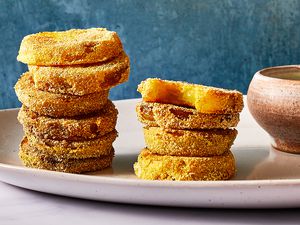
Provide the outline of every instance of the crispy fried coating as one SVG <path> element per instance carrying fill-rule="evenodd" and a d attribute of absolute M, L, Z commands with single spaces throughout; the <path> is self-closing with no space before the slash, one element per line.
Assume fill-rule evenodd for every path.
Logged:
<path fill-rule="evenodd" d="M 30 147 L 26 138 L 21 142 L 20 147 L 19 156 L 22 162 L 26 167 L 56 171 L 71 173 L 79 173 L 90 172 L 104 169 L 111 166 L 115 150 L 111 149 L 109 154 L 105 156 L 88 158 L 77 159 L 69 158 L 59 158 L 46 154 L 41 153 Z"/>
<path fill-rule="evenodd" d="M 229 179 L 234 176 L 236 168 L 235 165 L 235 160 L 233 155 L 229 150 L 220 156 L 204 157 L 185 157 L 162 155 L 155 154 L 151 153 L 148 149 L 144 149 L 138 157 L 138 161 L 134 165 L 134 169 L 135 173 L 139 178 L 149 180 L 167 180 L 186 181 L 209 180 L 225 180 Z"/>
<path fill-rule="evenodd" d="M 29 65 L 28 67 L 33 77 L 36 89 L 56 93 L 78 95 L 85 95 L 109 89 L 128 80 L 130 70 L 129 59 L 125 52 L 122 52 L 119 56 L 109 61 L 102 62 L 95 64 L 68 66 L 58 66 L 52 67 Z"/>
<path fill-rule="evenodd" d="M 205 129 L 220 128 L 224 129 L 232 127 L 236 127 L 239 121 L 239 113 L 231 114 L 214 114 L 200 113 L 195 109 L 178 106 L 170 104 L 154 103 L 145 102 L 141 102 L 136 105 L 136 110 L 139 121 L 149 126 L 158 126 L 171 129 Z"/>
<path fill-rule="evenodd" d="M 162 155 L 179 156 L 194 156 L 198 157 L 207 156 L 221 155 L 225 152 L 229 150 L 233 143 L 237 135 L 237 130 L 233 129 L 220 129 L 198 130 L 186 130 L 166 129 L 159 127 L 144 127 L 143 129 L 146 146 L 147 146 L 150 152 Z"/>
<path fill-rule="evenodd" d="M 24 37 L 21 43 L 17 60 L 27 64 L 34 65 L 54 66 L 59 65 L 69 65 L 86 64 L 100 62 L 117 56 L 123 51 L 123 47 L 119 37 L 116 32 L 109 31 L 104 28 L 92 28 L 90 29 L 74 29 L 65 31 L 53 32 L 43 32 L 29 35 Z"/>
<path fill-rule="evenodd" d="M 35 136 L 41 139 L 68 140 L 66 141 L 81 141 L 91 139 L 98 138 L 114 130 L 116 125 L 118 112 L 113 103 L 109 99 L 107 103 L 102 110 L 94 114 L 89 115 L 85 116 L 80 116 L 69 118 L 56 118 L 39 115 L 39 114 L 30 110 L 30 109 L 23 105 L 20 110 L 18 114 L 18 120 L 23 126 L 25 133 L 33 134 Z"/>
<path fill-rule="evenodd" d="M 228 114 L 239 113 L 243 108 L 243 96 L 241 92 L 212 87 L 187 83 L 183 82 L 162 80 L 155 78 L 149 78 L 144 81 L 138 86 L 138 90 L 142 95 L 143 101 L 148 102 L 154 102 L 161 103 L 172 104 L 180 106 L 185 106 L 194 108 L 201 113 Z"/>
<path fill-rule="evenodd" d="M 36 151 L 42 154 L 48 154 L 60 158 L 75 158 L 77 159 L 84 158 L 101 157 L 99 156 L 109 155 L 113 143 L 117 136 L 117 132 L 115 130 L 99 138 L 83 141 L 75 141 L 59 140 L 43 139 L 39 139 L 31 134 L 26 134 L 30 147 Z"/>
<path fill-rule="evenodd" d="M 31 73 L 25 72 L 18 81 L 15 86 L 15 90 L 18 97 L 21 102 L 31 110 L 41 115 L 45 115 L 55 117 L 69 117 L 88 114 L 101 110 L 107 102 L 108 96 L 108 90 L 104 90 L 104 91 L 82 96 L 68 95 L 57 94 L 38 90 L 34 86 L 34 82 Z"/>

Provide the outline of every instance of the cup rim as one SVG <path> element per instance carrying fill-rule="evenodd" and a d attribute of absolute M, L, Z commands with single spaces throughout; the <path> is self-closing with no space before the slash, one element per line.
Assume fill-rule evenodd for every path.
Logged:
<path fill-rule="evenodd" d="M 271 75 L 265 74 L 272 71 L 276 72 L 283 71 L 287 69 L 295 69 L 300 75 L 300 65 L 283 65 L 281 66 L 277 66 L 264 68 L 256 72 L 255 75 L 259 76 L 263 78 L 270 79 L 279 80 L 287 82 L 299 82 L 300 84 L 300 79 L 293 79 L 285 78 L 275 77 Z"/>

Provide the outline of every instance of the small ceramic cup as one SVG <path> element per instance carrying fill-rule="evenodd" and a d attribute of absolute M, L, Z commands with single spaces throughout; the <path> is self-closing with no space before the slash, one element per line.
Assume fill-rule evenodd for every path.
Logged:
<path fill-rule="evenodd" d="M 290 65 L 288 66 L 271 67 L 259 71 L 255 74 L 250 84 L 247 95 L 247 101 L 249 109 L 251 113 L 259 125 L 266 131 L 267 131 L 272 138 L 272 146 L 277 149 L 285 152 L 294 153 L 300 153 L 300 65 Z"/>

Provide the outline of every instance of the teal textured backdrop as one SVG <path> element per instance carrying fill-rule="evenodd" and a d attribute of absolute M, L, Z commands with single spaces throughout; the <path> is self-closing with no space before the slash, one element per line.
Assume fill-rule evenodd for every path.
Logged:
<path fill-rule="evenodd" d="M 170 1 L 134 0 L 103 1 L 89 0 L 0 0 L 0 108 L 8 108 L 20 106 L 14 92 L 13 87 L 19 76 L 26 70 L 26 66 L 15 60 L 21 40 L 25 35 L 42 31 L 64 30 L 74 28 L 105 27 L 111 30 L 117 31 L 131 60 L 131 76 L 129 81 L 111 90 L 111 99 L 121 99 L 139 97 L 136 88 L 137 84 L 145 78 L 154 76 L 167 79 L 180 80 L 227 88 L 237 89 L 246 93 L 250 81 L 255 71 L 265 67 L 287 64 L 298 64 L 300 59 L 300 1 L 294 0 L 177 0 Z"/>

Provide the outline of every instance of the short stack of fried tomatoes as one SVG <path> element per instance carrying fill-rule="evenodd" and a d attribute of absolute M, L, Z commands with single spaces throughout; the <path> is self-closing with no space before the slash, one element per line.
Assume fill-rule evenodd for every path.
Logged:
<path fill-rule="evenodd" d="M 237 135 L 236 127 L 239 121 L 239 114 L 243 108 L 243 97 L 240 92 L 205 86 L 181 82 L 169 81 L 152 78 L 144 81 L 139 85 L 138 90 L 142 95 L 143 101 L 136 106 L 137 118 L 145 125 L 143 129 L 145 141 L 147 147 L 141 151 L 137 161 L 134 166 L 135 173 L 140 179 L 159 180 L 172 180 L 183 181 L 206 180 L 226 180 L 233 177 L 236 169 L 234 157 L 230 149 Z"/>

